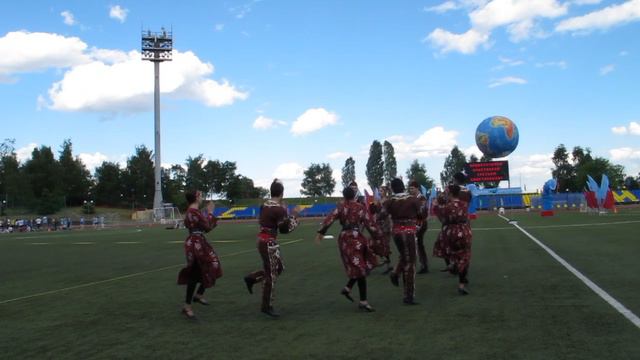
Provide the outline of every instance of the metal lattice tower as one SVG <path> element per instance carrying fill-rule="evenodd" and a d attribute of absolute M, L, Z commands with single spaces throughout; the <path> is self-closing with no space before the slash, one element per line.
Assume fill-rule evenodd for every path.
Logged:
<path fill-rule="evenodd" d="M 154 63 L 154 112 L 155 148 L 154 152 L 155 158 L 154 162 L 155 188 L 153 207 L 154 209 L 163 207 L 161 176 L 161 142 L 160 119 L 160 81 L 159 66 L 162 61 L 172 61 L 172 52 L 173 44 L 172 31 L 167 31 L 162 27 L 160 32 L 143 31 L 141 39 L 142 60 L 148 60 Z"/>

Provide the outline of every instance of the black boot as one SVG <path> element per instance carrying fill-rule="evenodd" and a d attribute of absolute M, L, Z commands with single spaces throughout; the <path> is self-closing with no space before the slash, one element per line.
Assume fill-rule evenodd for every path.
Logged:
<path fill-rule="evenodd" d="M 253 293 L 253 287 L 256 282 L 254 279 L 248 276 L 244 277 L 244 279 L 248 292 L 251 294 Z"/>
<path fill-rule="evenodd" d="M 276 312 L 275 311 L 273 307 L 268 307 L 270 308 L 260 310 L 265 314 L 273 318 L 277 318 L 280 317 L 280 314 Z"/>

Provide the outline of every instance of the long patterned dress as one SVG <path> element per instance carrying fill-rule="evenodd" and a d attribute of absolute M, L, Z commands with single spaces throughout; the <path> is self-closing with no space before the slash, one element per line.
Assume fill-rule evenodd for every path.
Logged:
<path fill-rule="evenodd" d="M 374 253 L 379 256 L 387 259 L 391 253 L 391 249 L 390 245 L 392 234 L 392 225 L 390 217 L 387 213 L 382 213 L 381 208 L 372 203 L 370 206 L 371 215 L 374 217 L 376 225 L 381 232 L 381 236 L 372 237 L 371 242 L 371 247 Z"/>
<path fill-rule="evenodd" d="M 362 204 L 352 201 L 345 201 L 338 205 L 335 210 L 324 219 L 318 233 L 324 235 L 332 224 L 339 219 L 342 229 L 338 238 L 338 245 L 342 262 L 349 279 L 355 279 L 367 276 L 376 264 L 376 259 L 375 255 L 369 246 L 369 241 L 362 233 L 361 228 L 365 226 L 373 237 L 378 237 L 382 235 L 370 215 Z"/>
<path fill-rule="evenodd" d="M 178 282 L 179 285 L 184 285 L 196 279 L 206 288 L 214 286 L 217 279 L 223 275 L 222 268 L 218 256 L 213 248 L 207 241 L 204 234 L 210 232 L 217 224 L 217 220 L 212 214 L 204 215 L 196 209 L 189 208 L 185 216 L 184 225 L 189 230 L 189 234 L 184 243 L 184 248 L 187 262 L 187 266 L 179 271 Z"/>
<path fill-rule="evenodd" d="M 458 272 L 465 273 L 468 268 L 470 262 L 471 254 L 472 232 L 468 220 L 468 203 L 467 201 L 454 198 L 443 204 L 439 204 L 435 206 L 435 212 L 442 224 L 442 229 L 438 237 L 437 248 L 434 248 L 434 255 L 448 259 Z"/>

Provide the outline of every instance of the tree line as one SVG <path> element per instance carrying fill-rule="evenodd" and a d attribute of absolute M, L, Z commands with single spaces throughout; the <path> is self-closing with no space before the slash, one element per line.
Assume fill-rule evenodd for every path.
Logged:
<path fill-rule="evenodd" d="M 100 206 L 143 208 L 152 208 L 154 192 L 154 168 L 152 151 L 143 145 L 137 146 L 133 155 L 127 159 L 126 166 L 122 167 L 117 163 L 105 161 L 91 174 L 81 159 L 73 154 L 72 140 L 65 140 L 56 155 L 50 146 L 42 146 L 34 149 L 29 159 L 20 164 L 17 158 L 14 140 L 8 139 L 0 144 L 0 201 L 5 201 L 7 206 L 28 208 L 40 214 L 50 214 L 66 206 L 83 206 L 88 202 Z M 186 206 L 183 194 L 186 189 L 200 189 L 210 197 L 217 197 L 232 201 L 251 198 L 265 198 L 269 190 L 255 185 L 252 179 L 237 173 L 236 163 L 231 161 L 207 160 L 201 155 L 186 158 L 184 165 L 176 164 L 162 170 L 162 185 L 163 199 L 180 207 Z M 591 149 L 575 146 L 570 154 L 564 144 L 560 144 L 555 150 L 551 160 L 555 166 L 551 170 L 552 176 L 559 181 L 559 191 L 579 192 L 584 190 L 588 174 L 599 180 L 603 174 L 608 175 L 612 189 L 625 188 L 632 190 L 640 189 L 640 173 L 637 177 L 625 175 L 623 166 L 611 163 L 608 159 L 592 155 Z M 373 189 L 389 183 L 398 173 L 394 147 L 390 142 L 374 140 L 371 145 L 365 171 L 367 184 Z M 331 166 L 327 163 L 312 163 L 304 172 L 301 195 L 312 197 L 330 196 L 334 191 L 336 184 Z M 492 160 L 483 156 L 480 160 L 472 154 L 469 158 L 455 145 L 445 159 L 440 178 L 441 184 L 447 184 L 455 173 L 463 170 L 465 163 Z M 436 183 L 427 173 L 425 164 L 414 159 L 405 173 L 407 182 L 414 180 L 428 189 Z M 342 186 L 346 187 L 356 179 L 355 160 L 350 156 L 344 163 L 341 176 Z M 482 187 L 497 187 L 498 183 L 483 183 Z"/>
<path fill-rule="evenodd" d="M 65 139 L 56 157 L 51 147 L 43 146 L 34 149 L 30 158 L 22 163 L 18 161 L 13 139 L 6 139 L 0 146 L 0 201 L 5 201 L 7 207 L 21 207 L 29 209 L 40 214 L 51 214 L 66 206 L 84 206 L 88 204 L 115 207 L 148 208 L 153 207 L 154 185 L 154 167 L 152 151 L 143 145 L 137 146 L 133 155 L 128 158 L 124 169 L 117 163 L 106 161 L 96 168 L 93 176 L 79 157 L 74 156 L 72 142 Z M 203 155 L 186 158 L 185 166 L 177 165 L 162 169 L 162 185 L 163 199 L 180 207 L 186 206 L 183 193 L 187 189 L 200 189 L 210 196 L 215 196 L 233 201 L 238 199 L 265 197 L 269 191 L 255 186 L 253 180 L 237 172 L 236 162 L 213 160 L 205 160 Z"/>

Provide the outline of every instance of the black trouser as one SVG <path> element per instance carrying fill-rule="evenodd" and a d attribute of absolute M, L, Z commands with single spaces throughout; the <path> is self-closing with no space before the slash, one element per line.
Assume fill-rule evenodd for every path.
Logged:
<path fill-rule="evenodd" d="M 417 242 L 417 246 L 418 256 L 421 268 L 425 269 L 428 268 L 428 260 L 424 245 L 424 238 L 427 231 L 427 224 L 425 223 L 419 227 L 416 233 Z"/>
<path fill-rule="evenodd" d="M 191 270 L 191 275 L 186 289 L 186 293 L 185 304 L 191 304 L 193 299 L 194 294 L 197 284 L 200 283 L 200 286 L 198 287 L 197 294 L 200 296 L 204 294 L 205 290 L 204 286 L 202 284 L 201 271 L 197 261 L 194 261 Z"/>
<path fill-rule="evenodd" d="M 350 291 L 357 281 L 358 285 L 360 296 L 360 301 L 362 301 L 363 302 L 367 300 L 367 286 L 366 279 L 365 277 L 362 277 L 358 278 L 353 278 L 349 280 L 346 286 Z"/>

